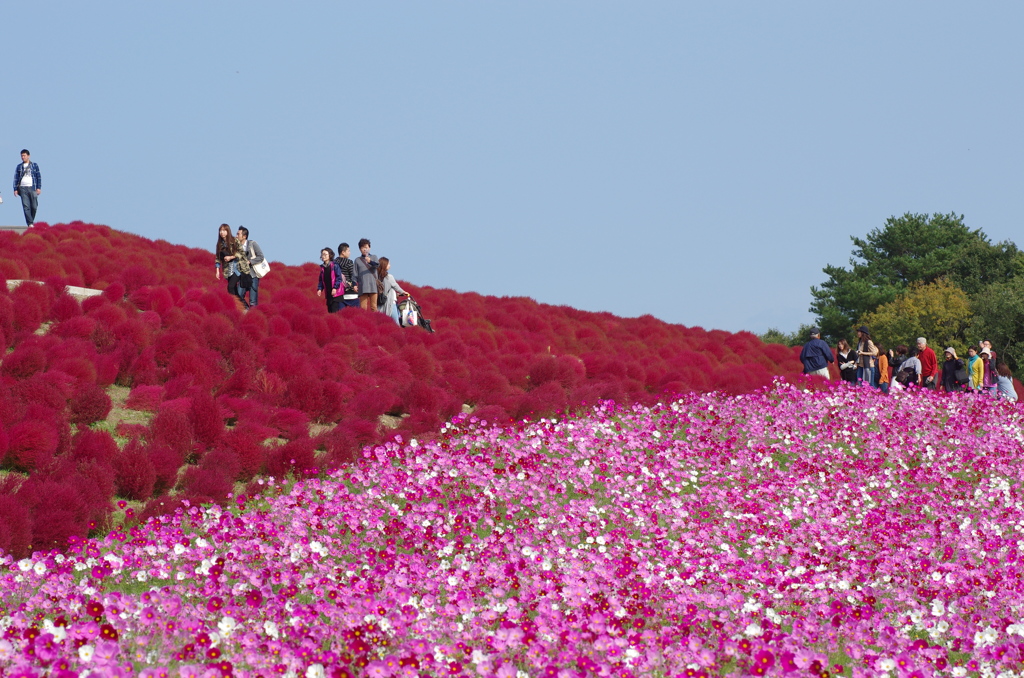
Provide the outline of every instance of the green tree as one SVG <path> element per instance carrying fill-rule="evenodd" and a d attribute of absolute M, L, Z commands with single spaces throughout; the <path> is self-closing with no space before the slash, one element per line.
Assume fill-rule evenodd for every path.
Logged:
<path fill-rule="evenodd" d="M 973 297 L 972 304 L 974 317 L 969 330 L 970 341 L 975 344 L 985 339 L 991 341 L 999 361 L 1005 360 L 1014 372 L 1024 366 L 1024 277 L 1019 277 L 1007 282 L 992 284 Z"/>
<path fill-rule="evenodd" d="M 873 229 L 864 239 L 851 237 L 854 247 L 849 269 L 830 265 L 822 270 L 829 277 L 821 286 L 811 288 L 812 302 L 810 309 L 815 314 L 825 336 L 833 340 L 849 336 L 859 318 L 885 304 L 892 302 L 913 283 L 930 283 L 944 277 L 968 294 L 975 294 L 990 284 L 1009 281 L 1024 273 L 1024 254 L 1011 242 L 992 243 L 980 229 L 971 230 L 963 222 L 963 216 L 954 213 L 929 215 L 908 213 L 900 217 L 890 217 L 882 229 Z"/>
<path fill-rule="evenodd" d="M 770 328 L 758 337 L 764 344 L 782 344 L 790 347 L 804 345 L 809 339 L 809 332 L 812 327 L 811 325 L 801 324 L 795 332 L 790 333 L 786 333 L 776 328 Z"/>
<path fill-rule="evenodd" d="M 928 284 L 916 282 L 910 284 L 906 291 L 893 300 L 862 316 L 861 321 L 886 348 L 892 348 L 900 344 L 913 346 L 917 337 L 923 336 L 938 354 L 948 346 L 954 347 L 959 355 L 963 355 L 968 344 L 967 333 L 973 317 L 971 302 L 966 293 L 945 278 Z"/>

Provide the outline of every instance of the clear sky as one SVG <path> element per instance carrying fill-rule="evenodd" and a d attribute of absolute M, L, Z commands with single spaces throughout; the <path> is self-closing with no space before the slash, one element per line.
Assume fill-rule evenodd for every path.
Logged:
<path fill-rule="evenodd" d="M 212 249 L 220 222 L 246 225 L 271 259 L 291 264 L 317 260 L 320 248 L 369 236 L 375 254 L 388 256 L 398 277 L 416 284 L 513 296 L 630 316 L 649 313 L 673 323 L 731 330 L 792 329 L 811 320 L 809 287 L 823 281 L 822 266 L 848 262 L 851 235 L 863 235 L 893 214 L 954 211 L 994 239 L 1022 242 L 1024 78 L 1024 4 L 1007 2 L 619 2 L 595 1 L 288 3 L 263 1 L 133 2 L 35 3 L 8 13 L 1 27 L 8 75 L 3 114 L 8 172 L 0 223 L 23 223 L 10 181 L 21 147 L 29 147 L 43 174 L 39 221 L 85 220 L 152 237 Z"/>

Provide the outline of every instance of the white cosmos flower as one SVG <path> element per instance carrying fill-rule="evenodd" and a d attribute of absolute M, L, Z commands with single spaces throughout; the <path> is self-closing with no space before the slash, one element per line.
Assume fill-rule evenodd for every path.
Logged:
<path fill-rule="evenodd" d="M 86 662 L 90 662 L 93 657 L 95 649 L 92 645 L 86 644 L 79 647 L 78 652 L 81 661 Z"/>

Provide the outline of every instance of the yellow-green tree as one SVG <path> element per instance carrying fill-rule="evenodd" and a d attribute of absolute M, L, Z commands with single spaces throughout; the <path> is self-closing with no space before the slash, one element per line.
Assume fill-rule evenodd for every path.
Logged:
<path fill-rule="evenodd" d="M 953 346 L 962 357 L 967 344 L 966 333 L 973 318 L 969 297 L 958 287 L 944 278 L 931 283 L 913 283 L 893 301 L 880 306 L 875 310 L 862 316 L 861 322 L 869 327 L 873 336 L 888 349 L 903 343 L 912 347 L 918 336 L 926 337 L 930 346 L 941 356 L 941 351 L 948 346 Z"/>

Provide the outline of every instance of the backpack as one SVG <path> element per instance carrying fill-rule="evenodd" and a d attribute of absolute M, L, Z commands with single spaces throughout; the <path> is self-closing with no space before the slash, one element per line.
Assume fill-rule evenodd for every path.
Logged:
<path fill-rule="evenodd" d="M 913 365 L 900 369 L 895 378 L 898 383 L 905 386 L 911 383 L 917 384 L 917 371 Z"/>

